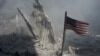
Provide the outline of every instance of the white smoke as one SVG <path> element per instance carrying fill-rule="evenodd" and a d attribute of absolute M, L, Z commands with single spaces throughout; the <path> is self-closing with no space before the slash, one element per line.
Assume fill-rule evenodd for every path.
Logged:
<path fill-rule="evenodd" d="M 55 29 L 55 30 L 59 32 L 59 31 L 62 32 L 63 30 L 64 15 L 65 10 L 67 10 L 68 14 L 68 16 L 69 16 L 76 19 L 88 22 L 92 24 L 91 22 L 95 20 L 96 22 L 96 18 L 98 20 L 97 14 L 98 15 L 100 14 L 99 9 L 100 5 L 98 0 L 40 0 L 40 1 L 47 13 L 51 19 L 50 19 L 53 24 L 53 26 Z M 23 10 L 23 12 L 28 13 L 26 14 L 31 14 L 31 13 L 34 9 L 32 8 L 34 1 L 35 0 L 27 0 L 29 1 L 25 0 L 0 0 L 0 16 L 1 16 L 7 19 L 15 17 L 16 14 L 18 13 L 16 9 L 17 7 Z M 91 28 L 90 32 L 92 30 Z M 99 23 L 98 24 L 99 26 Z"/>
<path fill-rule="evenodd" d="M 100 13 L 99 11 L 100 9 L 100 1 L 98 0 L 40 0 L 40 2 L 43 6 L 46 11 L 46 12 L 49 16 L 52 24 L 53 25 L 53 29 L 58 33 L 59 32 L 60 34 L 61 35 L 62 35 L 64 22 L 64 14 L 66 10 L 68 12 L 68 16 L 69 16 L 76 19 L 88 22 L 90 24 L 89 29 L 89 33 L 92 34 L 98 34 L 99 36 L 100 32 L 100 22 L 99 24 L 100 18 L 99 20 L 100 16 L 99 17 Z M 19 8 L 25 13 L 27 13 L 29 16 L 34 9 L 32 8 L 34 1 L 35 0 L 0 0 L 0 16 L 1 16 L 5 19 L 9 19 L 15 17 L 15 16 L 18 12 L 16 8 L 18 7 Z M 76 35 L 74 32 L 70 32 L 70 35 L 69 32 L 70 31 L 67 31 L 68 35 L 67 33 L 67 40 L 73 40 L 74 38 L 75 42 L 77 40 L 81 43 L 85 42 L 84 40 L 86 40 L 86 38 L 80 38 L 81 36 Z M 87 41 L 89 40 L 91 42 L 94 38 L 93 39 L 88 39 Z M 59 34 L 56 34 L 58 35 L 59 35 Z M 79 39 L 83 39 L 81 40 Z"/>

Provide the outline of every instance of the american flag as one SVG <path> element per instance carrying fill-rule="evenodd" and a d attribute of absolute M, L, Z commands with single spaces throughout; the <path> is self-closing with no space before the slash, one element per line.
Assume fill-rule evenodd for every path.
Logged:
<path fill-rule="evenodd" d="M 75 32 L 80 35 L 84 35 L 84 36 L 88 35 L 88 28 L 89 24 L 88 23 L 77 20 L 71 18 L 67 16 L 65 18 L 65 29 L 69 29 L 74 31 Z"/>

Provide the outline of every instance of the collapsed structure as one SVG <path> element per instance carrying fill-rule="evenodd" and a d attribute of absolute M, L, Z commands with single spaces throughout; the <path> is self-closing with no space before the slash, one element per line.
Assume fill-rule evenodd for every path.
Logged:
<path fill-rule="evenodd" d="M 0 32 L 0 56 L 58 56 L 60 52 L 61 43 L 60 39 L 61 40 L 59 36 L 55 36 L 53 30 L 51 23 L 48 16 L 46 15 L 44 10 L 43 10 L 42 6 L 39 2 L 38 0 L 34 0 L 36 1 L 36 4 L 33 4 L 34 11 L 33 11 L 31 15 L 28 15 L 22 12 L 24 11 L 19 8 L 18 9 L 18 13 L 15 18 L 10 20 L 10 19 L 8 20 L 0 19 L 1 20 L 0 23 L 1 24 L 0 27 L 1 31 Z"/>
<path fill-rule="evenodd" d="M 59 54 L 57 53 L 61 50 L 59 50 L 60 46 L 58 48 L 57 45 L 56 43 L 55 45 L 56 41 L 54 37 L 54 34 L 52 26 L 48 16 L 46 15 L 44 10 L 43 10 L 42 6 L 39 2 L 38 0 L 34 0 L 36 1 L 36 4 L 33 4 L 33 8 L 36 10 L 33 11 L 31 17 L 32 15 L 31 19 L 26 19 L 25 16 L 23 16 L 21 11 L 20 10 L 19 8 L 18 10 L 20 14 L 24 20 L 25 21 L 30 33 L 33 35 L 33 38 L 37 38 L 33 41 L 35 42 L 35 46 L 36 50 L 39 55 L 40 56 L 51 56 L 55 55 L 55 56 Z M 37 37 L 34 36 L 35 34 L 36 36 Z M 60 44 L 59 42 L 58 46 Z M 17 33 L 19 33 L 18 31 Z"/>

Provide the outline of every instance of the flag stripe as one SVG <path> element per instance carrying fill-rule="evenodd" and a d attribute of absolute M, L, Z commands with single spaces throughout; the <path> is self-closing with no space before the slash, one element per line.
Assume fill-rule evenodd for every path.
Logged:
<path fill-rule="evenodd" d="M 76 31 L 79 32 L 84 32 L 84 33 L 88 31 Z"/>
<path fill-rule="evenodd" d="M 79 30 L 77 31 L 87 32 L 87 30 Z"/>
<path fill-rule="evenodd" d="M 79 31 L 75 30 L 76 32 L 81 33 L 87 33 L 87 31 Z"/>
<path fill-rule="evenodd" d="M 90 25 L 88 23 L 80 21 L 77 21 L 77 23 L 81 24 Z"/>
<path fill-rule="evenodd" d="M 65 25 L 66 29 L 68 29 L 72 30 L 78 34 L 83 35 L 88 35 L 88 28 L 89 24 L 85 22 L 80 21 L 72 19 L 73 18 L 68 17 L 67 20 L 69 20 L 65 22 L 66 24 Z"/>
<path fill-rule="evenodd" d="M 76 28 L 83 29 L 88 29 L 88 27 L 78 27 Z"/>
<path fill-rule="evenodd" d="M 83 24 L 76 23 L 76 25 L 82 26 L 86 26 L 87 27 L 89 25 Z"/>
<path fill-rule="evenodd" d="M 83 24 L 77 24 L 77 26 L 89 27 L 87 26 L 89 25 L 83 25 L 85 24 L 81 25 Z"/>

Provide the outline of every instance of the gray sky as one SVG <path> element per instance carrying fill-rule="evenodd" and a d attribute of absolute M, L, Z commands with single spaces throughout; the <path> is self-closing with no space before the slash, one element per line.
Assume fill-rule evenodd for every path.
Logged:
<path fill-rule="evenodd" d="M 63 30 L 64 14 L 65 10 L 66 11 L 68 12 L 68 16 L 69 16 L 76 19 L 83 21 L 88 22 L 90 23 L 89 32 L 92 34 L 100 34 L 100 26 L 99 19 L 100 21 L 99 17 L 100 18 L 99 14 L 100 16 L 100 10 L 99 12 L 100 8 L 100 1 L 98 0 L 40 0 L 40 2 L 43 6 L 46 12 L 49 16 L 53 26 L 54 30 L 56 30 L 58 32 L 62 32 Z M 21 9 L 22 11 L 23 9 L 23 12 L 28 14 L 29 16 L 33 10 L 34 10 L 32 6 L 32 3 L 34 3 L 34 0 L 0 0 L 0 16 L 1 16 L 6 19 L 8 19 L 12 18 L 18 13 L 16 9 L 17 7 Z"/>

